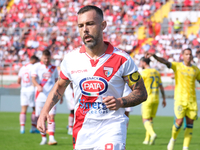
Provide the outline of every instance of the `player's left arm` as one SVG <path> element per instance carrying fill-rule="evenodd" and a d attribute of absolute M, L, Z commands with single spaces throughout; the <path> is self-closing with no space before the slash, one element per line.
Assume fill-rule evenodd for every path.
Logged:
<path fill-rule="evenodd" d="M 138 73 L 137 71 L 125 77 L 125 81 L 127 82 L 129 86 L 132 90 L 132 91 L 128 96 L 120 98 L 121 102 L 122 102 L 121 107 L 132 107 L 138 105 L 143 102 L 146 101 L 148 95 L 145 87 L 143 79 L 139 73 L 139 71 Z"/>
<path fill-rule="evenodd" d="M 121 107 L 123 108 L 128 107 L 132 107 L 137 105 L 143 102 L 147 99 L 147 92 L 144 83 L 143 79 L 142 79 L 140 74 L 137 71 L 125 77 L 125 82 L 126 80 L 129 86 L 132 90 L 132 92 L 128 95 L 124 97 L 118 98 L 113 97 L 115 96 L 108 96 L 104 98 L 103 97 L 103 102 L 106 106 L 108 108 L 111 110 L 117 110 Z M 136 79 L 133 78 L 137 77 L 136 78 Z"/>

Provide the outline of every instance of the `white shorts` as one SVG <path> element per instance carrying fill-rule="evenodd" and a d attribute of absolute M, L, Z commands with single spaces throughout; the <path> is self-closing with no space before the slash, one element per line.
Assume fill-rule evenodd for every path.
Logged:
<path fill-rule="evenodd" d="M 42 109 L 44 106 L 45 102 L 36 101 L 36 105 L 35 110 L 36 114 L 35 112 L 36 117 L 39 117 L 40 114 Z M 56 113 L 56 105 L 49 111 L 49 115 L 55 115 Z"/>
<path fill-rule="evenodd" d="M 98 146 L 93 148 L 85 149 L 73 149 L 76 150 L 125 150 L 125 143 L 113 143 L 109 142 L 109 143 L 100 144 L 103 146 Z"/>
<path fill-rule="evenodd" d="M 129 119 L 124 114 L 123 116 L 110 119 L 97 120 L 85 119 L 82 128 L 78 131 L 76 140 L 74 145 L 76 150 L 82 149 L 97 150 L 123 150 L 125 149 L 126 137 L 127 129 L 126 125 L 127 125 Z M 74 131 L 75 133 L 75 129 L 73 129 L 73 136 L 75 136 Z"/>
<path fill-rule="evenodd" d="M 130 107 L 126 107 L 125 110 L 127 112 L 132 112 L 132 109 L 134 108 Z"/>
<path fill-rule="evenodd" d="M 34 94 L 34 92 L 21 92 L 20 95 L 21 106 L 24 106 L 35 107 Z"/>

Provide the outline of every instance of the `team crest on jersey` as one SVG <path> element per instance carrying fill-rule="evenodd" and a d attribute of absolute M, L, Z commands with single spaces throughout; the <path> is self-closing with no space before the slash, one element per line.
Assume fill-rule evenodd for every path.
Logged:
<path fill-rule="evenodd" d="M 106 80 L 100 77 L 85 77 L 87 78 L 83 78 L 80 82 L 79 85 L 82 92 L 82 94 L 89 96 L 96 96 L 101 95 L 106 92 L 108 88 L 108 84 Z"/>
<path fill-rule="evenodd" d="M 106 76 L 107 77 L 111 76 L 112 72 L 113 72 L 113 68 L 109 67 L 104 67 L 103 71 L 104 69 L 104 73 Z"/>
<path fill-rule="evenodd" d="M 47 79 L 51 78 L 51 73 L 47 72 L 48 73 L 43 73 L 42 77 L 44 78 L 42 79 Z"/>

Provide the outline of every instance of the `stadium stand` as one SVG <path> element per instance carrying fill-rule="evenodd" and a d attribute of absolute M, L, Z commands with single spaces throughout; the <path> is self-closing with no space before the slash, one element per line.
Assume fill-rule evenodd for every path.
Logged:
<path fill-rule="evenodd" d="M 67 50 L 70 50 L 80 46 L 82 44 L 76 27 L 77 21 L 76 13 L 79 8 L 89 4 L 97 5 L 103 9 L 108 26 L 104 33 L 104 39 L 109 41 L 115 46 L 125 51 L 131 55 L 137 64 L 139 64 L 139 59 L 143 56 L 145 51 L 156 51 L 158 55 L 171 60 L 181 61 L 181 55 L 180 53 L 183 48 L 190 47 L 193 49 L 194 59 L 194 63 L 198 63 L 197 53 L 200 49 L 199 44 L 200 40 L 199 36 L 200 32 L 199 29 L 200 23 L 198 8 L 199 1 L 189 0 L 168 0 L 162 0 L 158 1 L 154 0 L 124 0 L 120 1 L 114 0 L 99 0 L 95 1 L 91 0 L 42 0 L 39 4 L 39 0 L 11 0 L 6 2 L 1 1 L 1 12 L 0 31 L 0 66 L 3 70 L 4 74 L 16 74 L 22 65 L 29 61 L 30 56 L 34 54 L 41 58 L 42 51 L 46 49 L 50 49 L 53 55 L 52 56 L 55 64 L 58 66 Z M 152 65 L 162 71 L 167 71 L 167 75 L 170 71 L 161 65 L 153 61 Z M 196 15 L 196 17 L 187 17 L 192 10 Z M 180 11 L 186 15 L 179 15 Z M 181 19 L 180 16 L 186 16 L 186 17 Z M 176 22 L 176 17 L 179 20 Z M 193 31 L 199 31 L 199 32 L 191 32 Z"/>

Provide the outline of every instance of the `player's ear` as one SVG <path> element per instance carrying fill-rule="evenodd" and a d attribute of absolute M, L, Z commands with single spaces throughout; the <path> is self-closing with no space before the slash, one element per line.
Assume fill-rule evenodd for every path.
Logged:
<path fill-rule="evenodd" d="M 101 25 L 102 31 L 107 27 L 107 23 L 104 19 L 104 21 L 102 21 Z"/>

